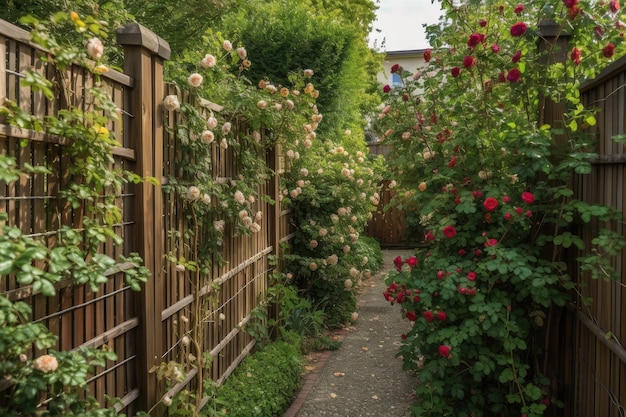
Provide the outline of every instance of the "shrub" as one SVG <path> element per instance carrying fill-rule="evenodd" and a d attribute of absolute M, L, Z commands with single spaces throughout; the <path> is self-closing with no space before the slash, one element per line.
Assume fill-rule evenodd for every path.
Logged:
<path fill-rule="evenodd" d="M 266 417 L 281 416 L 291 402 L 299 386 L 300 376 L 302 368 L 300 345 L 300 337 L 292 332 L 287 332 L 281 339 L 268 345 L 261 350 L 246 358 L 233 374 L 228 378 L 224 384 L 216 389 L 214 401 L 212 408 L 224 413 L 230 417 L 251 417 L 255 416 Z"/>

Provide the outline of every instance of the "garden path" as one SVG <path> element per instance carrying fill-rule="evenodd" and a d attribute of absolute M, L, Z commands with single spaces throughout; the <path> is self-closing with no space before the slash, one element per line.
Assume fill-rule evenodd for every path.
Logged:
<path fill-rule="evenodd" d="M 410 329 L 410 323 L 402 318 L 399 306 L 390 306 L 382 295 L 386 287 L 382 281 L 384 273 L 394 267 L 393 260 L 398 254 L 404 259 L 412 255 L 412 250 L 383 250 L 384 262 L 380 272 L 363 282 L 358 298 L 357 310 L 359 314 L 358 320 L 337 335 L 342 339 L 342 346 L 336 351 L 323 353 L 318 359 L 317 363 L 310 366 L 303 387 L 289 410 L 285 413 L 283 417 L 409 417 L 416 379 L 402 370 L 402 359 L 395 357 L 401 341 L 399 336 Z"/>

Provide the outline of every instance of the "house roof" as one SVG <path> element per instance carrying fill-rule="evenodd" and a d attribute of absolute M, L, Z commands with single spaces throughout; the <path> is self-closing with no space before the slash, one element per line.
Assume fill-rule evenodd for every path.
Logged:
<path fill-rule="evenodd" d="M 427 49 L 415 49 L 413 50 L 406 50 L 390 51 L 386 51 L 385 53 L 387 57 L 395 57 L 414 56 L 423 55 L 426 50 Z"/>

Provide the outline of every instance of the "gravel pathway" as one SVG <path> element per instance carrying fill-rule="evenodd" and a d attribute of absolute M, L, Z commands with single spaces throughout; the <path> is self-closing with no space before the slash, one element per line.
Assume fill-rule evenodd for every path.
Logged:
<path fill-rule="evenodd" d="M 382 280 L 383 273 L 393 267 L 393 259 L 399 255 L 404 259 L 413 253 L 408 250 L 384 250 L 384 263 L 380 273 L 364 282 L 358 300 L 358 309 L 359 317 L 353 326 L 348 327 L 343 334 L 342 346 L 339 350 L 323 355 L 319 368 L 307 377 L 308 381 L 284 417 L 319 417 L 324 416 L 347 417 L 409 417 L 414 392 L 415 378 L 402 370 L 402 359 L 395 356 L 400 344 L 400 335 L 410 329 L 408 320 L 403 320 L 398 306 L 390 306 L 381 295 L 386 288 Z"/>

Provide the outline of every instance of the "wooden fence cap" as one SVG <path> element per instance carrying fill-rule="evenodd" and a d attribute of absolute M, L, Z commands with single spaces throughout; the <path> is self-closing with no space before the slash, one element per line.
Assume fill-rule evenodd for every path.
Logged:
<path fill-rule="evenodd" d="M 153 52 L 167 61 L 171 55 L 171 51 L 169 43 L 145 27 L 137 23 L 132 23 L 121 27 L 116 30 L 116 37 L 119 45 L 139 45 Z"/>

